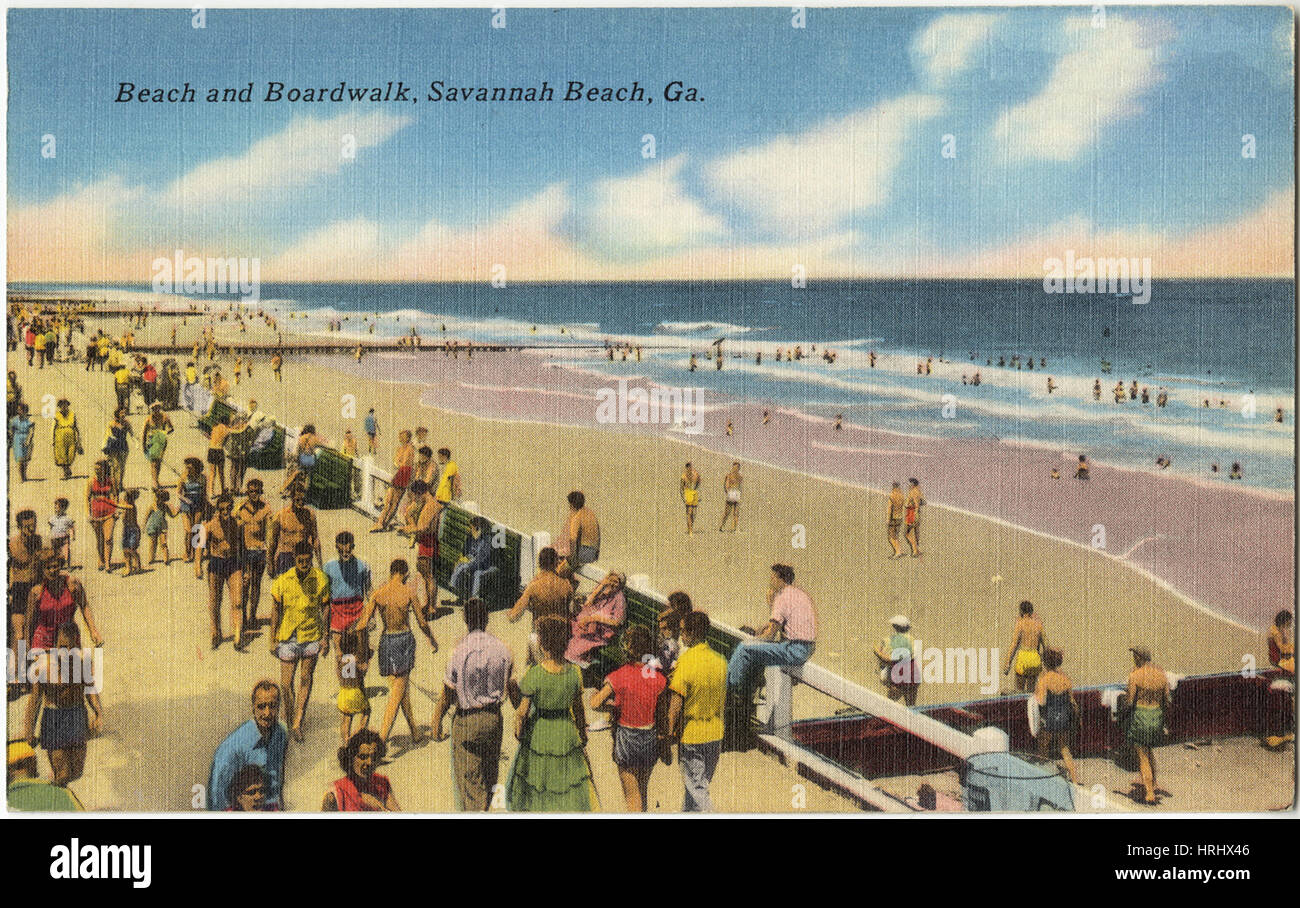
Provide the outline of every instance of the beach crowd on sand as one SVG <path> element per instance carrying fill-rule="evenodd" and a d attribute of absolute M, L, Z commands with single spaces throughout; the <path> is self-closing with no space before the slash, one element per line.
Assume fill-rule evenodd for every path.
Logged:
<path fill-rule="evenodd" d="M 539 550 L 535 573 L 506 613 L 509 621 L 532 620 L 527 650 L 517 653 L 488 630 L 489 607 L 482 595 L 496 570 L 490 523 L 476 516 L 442 604 L 435 575 L 445 509 L 462 498 L 464 479 L 448 445 L 435 449 L 428 427 L 402 428 L 396 435 L 392 479 L 370 533 L 394 533 L 390 563 L 373 567 L 356 556 L 353 532 L 337 533 L 328 559 L 316 512 L 307 502 L 313 469 L 327 441 L 308 423 L 286 446 L 283 483 L 275 490 L 246 475 L 249 453 L 268 420 L 253 400 L 227 417 L 211 410 L 207 448 L 186 452 L 178 473 L 164 457 L 175 428 L 166 412 L 204 386 L 215 403 L 231 401 L 232 384 L 214 364 L 200 373 L 201 353 L 215 363 L 216 335 L 206 327 L 183 373 L 155 369 L 146 356 L 133 353 L 130 329 L 117 339 L 98 332 L 86 345 L 86 369 L 99 365 L 110 376 L 113 418 L 81 496 L 65 485 L 88 448 L 68 399 L 57 400 L 50 424 L 51 462 L 63 472 L 46 515 L 22 509 L 9 540 L 9 644 L 34 655 L 37 673 L 9 683 L 10 700 L 24 699 L 22 733 L 8 745 L 10 805 L 22 809 L 79 809 L 69 787 L 83 773 L 87 741 L 104 718 L 98 693 L 68 677 L 57 652 L 86 652 L 105 643 L 94 616 L 95 589 L 72 576 L 71 547 L 83 512 L 94 540 L 98 587 L 118 568 L 113 551 L 120 546 L 125 576 L 141 571 L 144 538 L 149 563 L 172 564 L 168 533 L 179 523 L 178 555 L 206 591 L 212 651 L 226 644 L 250 658 L 260 638 L 279 672 L 254 684 L 246 704 L 252 716 L 214 746 L 205 806 L 213 810 L 400 810 L 399 793 L 380 771 L 399 712 L 416 744 L 427 736 L 412 707 L 408 681 L 423 638 L 432 654 L 440 649 L 434 625 L 459 609 L 466 629 L 452 651 L 427 732 L 437 741 L 451 741 L 457 800 L 462 809 L 569 812 L 598 809 L 588 748 L 590 732 L 611 729 L 613 754 L 628 811 L 646 810 L 648 781 L 659 763 L 679 763 L 683 811 L 710 811 L 709 786 L 723 751 L 753 747 L 751 716 L 765 666 L 803 666 L 816 650 L 816 608 L 787 563 L 772 564 L 766 596 L 769 617 L 725 658 L 708 643 L 712 622 L 683 589 L 671 593 L 654 629 L 627 624 L 626 574 L 610 569 L 588 593 L 579 594 L 580 571 L 601 556 L 601 525 L 582 490 L 567 495 L 569 516 L 556 544 Z M 1042 710 L 1041 749 L 1076 778 L 1069 742 L 1078 717 L 1070 681 L 1031 604 L 1023 602 L 1004 674 L 1015 670 L 1016 690 L 1033 694 Z M 1170 683 L 1145 646 L 1135 646 L 1128 684 L 1129 738 L 1138 751 L 1146 803 L 1157 801 L 1152 749 L 1162 736 Z M 337 734 L 340 776 L 314 805 L 285 803 L 285 753 L 309 735 Z M 897 614 L 876 651 L 888 696 L 912 707 L 923 677 L 908 618 Z M 923 495 L 917 478 L 889 492 L 886 537 L 895 558 L 920 557 Z M 49 315 L 11 306 L 11 342 L 48 324 L 57 339 L 34 351 L 30 368 L 72 360 L 71 313 Z M 9 446 L 23 481 L 39 447 L 17 372 L 9 371 Z M 304 723 L 320 660 L 327 660 L 336 681 L 337 731 Z M 1270 632 L 1272 664 L 1294 674 L 1292 615 L 1282 612 Z M 725 506 L 718 531 L 737 530 L 743 481 L 738 460 L 721 481 Z M 689 534 L 693 533 L 702 477 L 689 462 L 678 480 Z M 374 661 L 389 687 L 385 713 L 373 729 L 366 677 Z M 587 688 L 583 674 L 609 645 L 621 645 L 625 663 Z M 150 466 L 150 488 L 127 488 L 126 463 L 137 447 Z M 506 728 L 520 741 L 504 785 L 497 786 Z M 381 426 L 372 408 L 363 419 L 368 454 L 380 449 Z M 251 375 L 251 358 L 237 357 L 230 375 Z M 277 381 L 283 380 L 284 357 L 275 352 L 268 363 Z M 37 747 L 46 752 L 52 778 L 40 778 Z M 66 329 L 68 357 L 56 357 L 58 330 Z M 349 430 L 340 447 L 356 457 L 359 442 Z M 132 420 L 138 399 L 145 416 L 138 431 Z M 259 618 L 265 584 L 270 618 Z"/>

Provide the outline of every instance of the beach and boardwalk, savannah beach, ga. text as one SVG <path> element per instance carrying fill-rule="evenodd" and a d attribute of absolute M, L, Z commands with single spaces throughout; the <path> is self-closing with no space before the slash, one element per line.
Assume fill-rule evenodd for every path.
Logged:
<path fill-rule="evenodd" d="M 297 85 L 271 80 L 260 86 L 253 82 L 238 86 L 197 87 L 188 82 L 167 86 L 141 86 L 129 81 L 116 82 L 114 103 L 254 103 L 306 103 L 310 104 L 431 102 L 474 103 L 535 103 L 556 102 L 634 103 L 651 104 L 658 97 L 669 103 L 705 101 L 700 89 L 679 80 L 669 80 L 657 90 L 636 79 L 622 85 L 602 85 L 574 79 L 541 82 L 530 85 L 475 85 L 438 79 L 430 81 L 424 91 L 402 80 L 392 80 L 377 84 L 357 85 L 342 79 L 327 85 Z"/>

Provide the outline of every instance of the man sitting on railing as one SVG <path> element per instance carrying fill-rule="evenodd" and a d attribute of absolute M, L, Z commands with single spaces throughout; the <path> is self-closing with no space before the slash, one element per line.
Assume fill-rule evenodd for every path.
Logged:
<path fill-rule="evenodd" d="M 466 584 L 471 598 L 479 598 L 484 580 L 496 572 L 496 567 L 491 564 L 492 546 L 489 534 L 490 524 L 485 517 L 475 515 L 470 524 L 470 538 L 466 542 L 464 553 L 450 575 L 448 586 L 458 597 L 458 604 L 463 604 Z"/>
<path fill-rule="evenodd" d="M 815 646 L 815 615 L 812 601 L 806 592 L 794 585 L 794 571 L 789 565 L 773 564 L 771 572 L 771 582 L 767 597 L 771 610 L 771 615 L 765 627 L 752 638 L 740 642 L 732 652 L 727 671 L 728 701 L 727 717 L 729 738 L 737 749 L 747 749 L 749 705 L 752 697 L 755 669 L 768 666 L 802 666 L 811 657 Z"/>

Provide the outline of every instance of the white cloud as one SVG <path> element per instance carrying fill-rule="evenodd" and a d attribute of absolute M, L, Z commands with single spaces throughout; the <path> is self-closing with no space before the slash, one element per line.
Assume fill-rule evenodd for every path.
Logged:
<path fill-rule="evenodd" d="M 1154 278 L 1294 277 L 1295 193 L 1291 187 L 1273 192 L 1260 206 L 1230 221 L 1211 223 L 1177 232 L 1144 225 L 1104 230 L 1080 215 L 1039 229 L 1001 245 L 943 263 L 932 272 L 937 276 L 1042 277 L 1047 258 L 1061 258 L 1071 249 L 1077 257 L 1104 258 L 1150 258 Z"/>
<path fill-rule="evenodd" d="M 726 235 L 727 229 L 722 220 L 685 193 L 679 178 L 686 159 L 684 154 L 660 163 L 652 162 L 644 171 L 632 176 L 600 180 L 593 187 L 590 206 L 580 217 L 583 234 L 589 243 L 606 251 L 639 255 L 653 254 L 698 244 Z"/>
<path fill-rule="evenodd" d="M 150 279 L 149 256 L 142 254 L 128 257 L 115 239 L 123 206 L 139 201 L 146 195 L 142 189 L 125 186 L 119 177 L 110 177 L 71 190 L 44 202 L 28 205 L 11 205 L 7 218 L 9 276 L 11 280 L 94 280 L 107 273 L 118 279 L 141 281 Z"/>
<path fill-rule="evenodd" d="M 953 13 L 939 16 L 929 23 L 915 38 L 911 48 L 914 60 L 921 72 L 937 85 L 943 85 L 953 76 L 967 69 L 981 42 L 987 42 L 991 30 L 1006 17 L 1000 14 L 988 13 Z"/>
<path fill-rule="evenodd" d="M 801 237 L 836 228 L 848 214 L 883 204 L 889 197 L 895 173 L 903 158 L 903 145 L 922 122 L 939 114 L 945 105 L 937 96 L 911 94 L 882 102 L 867 110 L 821 124 L 802 134 L 782 136 L 713 162 L 705 171 L 716 188 L 758 219 L 765 227 Z"/>
<path fill-rule="evenodd" d="M 377 111 L 364 114 L 348 112 L 326 119 L 303 117 L 295 119 L 283 130 L 255 142 L 242 154 L 205 162 L 176 180 L 163 190 L 160 201 L 177 206 L 191 206 L 219 202 L 250 201 L 265 193 L 282 193 L 337 172 L 353 161 L 344 155 L 345 142 L 351 142 L 356 153 L 379 144 L 413 121 L 408 117 Z"/>
<path fill-rule="evenodd" d="M 326 281 L 333 280 L 343 281 L 373 278 L 382 249 L 379 224 L 364 217 L 325 225 L 296 240 L 293 245 L 261 264 L 263 277 L 268 279 L 293 280 L 299 274 L 310 273 L 312 280 Z"/>
<path fill-rule="evenodd" d="M 1152 42 L 1144 39 L 1142 26 L 1113 15 L 1107 18 L 1105 28 L 1093 28 L 1088 19 L 1069 19 L 1064 24 L 1064 39 L 1070 49 L 1059 59 L 1043 89 L 1034 97 L 1005 111 L 994 125 L 994 136 L 1012 160 L 1036 158 L 1061 161 L 1070 160 L 1094 144 L 1109 126 L 1140 111 L 1136 99 L 1157 80 L 1157 53 Z"/>

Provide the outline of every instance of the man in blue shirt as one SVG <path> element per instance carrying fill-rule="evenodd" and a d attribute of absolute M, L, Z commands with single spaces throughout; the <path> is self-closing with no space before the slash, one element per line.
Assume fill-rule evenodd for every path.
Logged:
<path fill-rule="evenodd" d="M 364 425 L 366 433 L 368 437 L 368 453 L 372 455 L 376 453 L 377 435 L 379 431 L 374 409 L 372 407 L 365 418 Z"/>
<path fill-rule="evenodd" d="M 492 548 L 492 541 L 489 534 L 490 525 L 485 517 L 475 516 L 471 522 L 470 529 L 471 536 L 466 542 L 465 548 L 462 558 L 453 570 L 448 581 L 448 587 L 458 595 L 460 604 L 464 602 L 464 590 L 463 585 L 468 579 L 471 598 L 478 598 L 484 581 L 496 571 L 496 566 L 491 564 Z"/>
<path fill-rule="evenodd" d="M 262 767 L 266 775 L 266 794 L 264 810 L 283 810 L 282 795 L 284 762 L 288 738 L 285 728 L 278 720 L 280 704 L 280 690 L 275 681 L 264 679 L 256 684 L 252 692 L 253 718 L 239 727 L 222 742 L 215 753 L 209 779 L 207 803 L 210 810 L 225 811 L 231 806 L 227 790 L 238 772 L 246 765 L 255 764 Z"/>
<path fill-rule="evenodd" d="M 355 539 L 350 531 L 342 531 L 336 537 L 335 542 L 338 558 L 325 564 L 323 570 L 330 583 L 330 602 L 328 606 L 328 623 L 335 652 L 341 654 L 339 646 L 341 634 L 352 627 L 361 613 L 366 599 L 372 589 L 371 572 L 368 566 L 354 555 Z"/>

